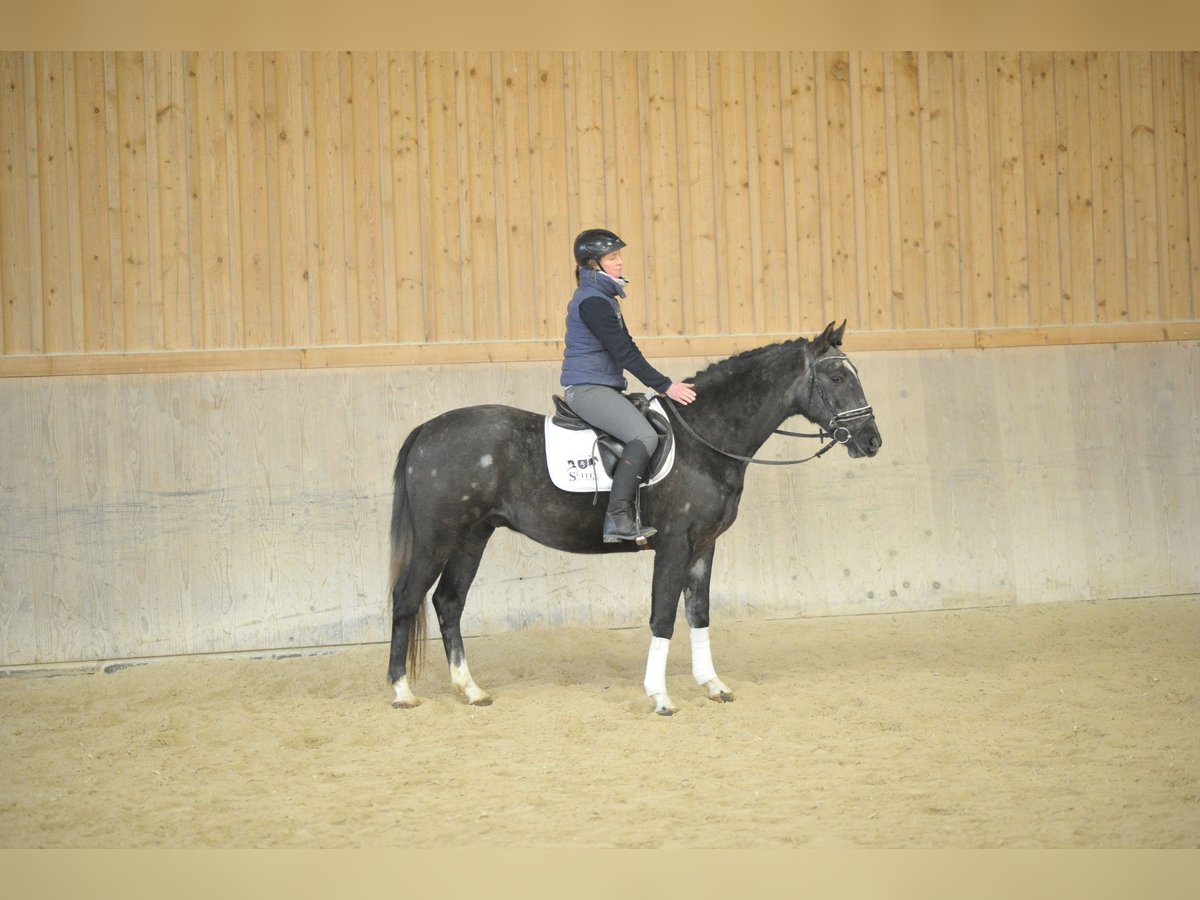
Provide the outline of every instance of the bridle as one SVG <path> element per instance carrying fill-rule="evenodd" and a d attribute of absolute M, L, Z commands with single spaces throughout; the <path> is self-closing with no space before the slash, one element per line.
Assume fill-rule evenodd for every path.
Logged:
<path fill-rule="evenodd" d="M 834 413 L 828 423 L 817 433 L 802 433 L 776 429 L 772 433 L 783 436 L 822 439 L 822 447 L 815 453 L 802 459 L 786 460 L 761 460 L 732 453 L 716 447 L 696 433 L 680 414 L 674 402 L 668 397 L 662 395 L 667 407 L 686 432 L 707 448 L 727 457 L 749 463 L 765 465 L 791 465 L 803 463 L 818 458 L 836 446 L 848 444 L 853 436 L 844 423 L 857 421 L 873 415 L 873 409 L 869 405 Z M 857 370 L 849 359 L 843 354 L 830 355 L 814 358 L 810 347 L 806 347 L 810 380 L 808 395 L 811 400 L 815 390 L 828 410 L 833 408 L 827 393 L 816 377 L 816 367 L 823 362 L 840 360 L 845 362 L 857 376 Z M 823 443 L 827 437 L 832 443 Z"/>

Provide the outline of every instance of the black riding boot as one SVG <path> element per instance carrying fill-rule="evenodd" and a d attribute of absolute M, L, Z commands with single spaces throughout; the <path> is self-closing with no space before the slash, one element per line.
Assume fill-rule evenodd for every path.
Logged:
<path fill-rule="evenodd" d="M 634 440 L 626 444 L 621 458 L 615 467 L 609 502 L 603 525 L 603 542 L 614 543 L 624 540 L 641 541 L 657 532 L 653 527 L 641 527 L 638 521 L 635 499 L 639 484 L 643 479 L 650 461 L 649 453 L 640 441 Z"/>

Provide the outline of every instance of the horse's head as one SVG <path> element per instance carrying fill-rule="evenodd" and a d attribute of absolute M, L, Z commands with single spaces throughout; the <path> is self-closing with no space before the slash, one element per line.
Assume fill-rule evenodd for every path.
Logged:
<path fill-rule="evenodd" d="M 801 387 L 800 412 L 812 422 L 825 428 L 836 441 L 845 445 L 851 458 L 874 457 L 883 443 L 871 408 L 866 399 L 856 368 L 840 349 L 846 322 L 841 325 L 835 329 L 833 322 L 807 345 L 809 375 L 806 386 Z"/>

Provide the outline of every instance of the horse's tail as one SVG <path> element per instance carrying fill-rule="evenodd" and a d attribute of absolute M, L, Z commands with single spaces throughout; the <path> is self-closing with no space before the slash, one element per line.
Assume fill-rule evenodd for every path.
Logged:
<path fill-rule="evenodd" d="M 406 477 L 408 455 L 421 430 L 419 426 L 409 434 L 398 455 L 394 476 L 394 492 L 390 530 L 391 548 L 389 596 L 393 605 L 395 601 L 395 589 L 406 569 L 412 561 L 414 542 L 412 508 L 408 501 Z M 406 673 L 412 681 L 417 678 L 424 663 L 425 651 L 426 620 L 424 598 L 422 597 L 409 630 Z"/>

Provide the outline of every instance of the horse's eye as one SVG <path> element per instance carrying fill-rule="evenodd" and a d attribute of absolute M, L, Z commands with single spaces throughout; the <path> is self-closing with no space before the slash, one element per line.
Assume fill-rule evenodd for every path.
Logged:
<path fill-rule="evenodd" d="M 830 380 L 835 384 L 841 384 L 844 380 L 844 376 L 840 373 L 836 373 L 830 376 Z"/>

